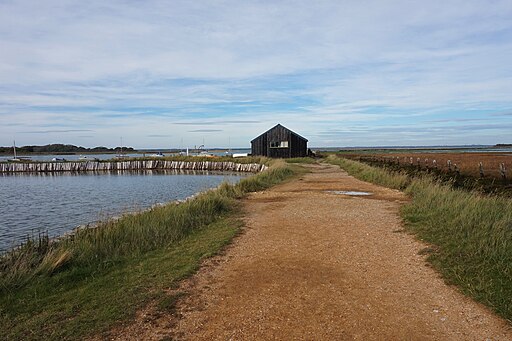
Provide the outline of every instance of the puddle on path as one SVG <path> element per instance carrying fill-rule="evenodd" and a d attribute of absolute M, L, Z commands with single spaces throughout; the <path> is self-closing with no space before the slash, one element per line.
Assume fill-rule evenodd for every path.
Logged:
<path fill-rule="evenodd" d="M 340 191 L 332 190 L 330 191 L 325 191 L 325 192 L 333 194 L 345 195 L 356 196 L 366 196 L 374 194 L 369 192 L 351 191 Z"/>

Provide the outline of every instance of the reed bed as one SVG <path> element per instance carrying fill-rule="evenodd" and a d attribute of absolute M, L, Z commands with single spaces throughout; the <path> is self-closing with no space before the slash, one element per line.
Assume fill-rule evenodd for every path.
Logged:
<path fill-rule="evenodd" d="M 441 172 L 448 173 L 453 173 L 457 170 L 460 174 L 477 178 L 493 179 L 498 181 L 503 180 L 503 175 L 500 164 L 505 166 L 504 173 L 506 178 L 512 178 L 512 174 L 510 169 L 512 165 L 512 153 L 508 152 L 477 153 L 467 152 L 439 153 L 429 153 L 405 151 L 398 153 L 380 153 L 376 152 L 368 153 L 355 153 L 345 154 L 342 156 L 352 159 L 359 159 L 360 161 L 371 160 L 375 160 L 378 162 L 391 162 L 399 164 L 406 167 L 411 166 L 421 169 L 435 169 Z"/>
<path fill-rule="evenodd" d="M 411 201 L 402 207 L 401 214 L 406 224 L 406 228 L 414 233 L 421 239 L 432 245 L 426 249 L 429 254 L 428 260 L 440 271 L 449 283 L 456 284 L 465 293 L 490 307 L 506 319 L 512 320 L 512 201 L 504 197 L 489 195 L 453 188 L 449 183 L 437 181 L 432 177 L 427 175 L 405 178 L 403 174 L 369 166 L 356 161 L 329 157 L 327 161 L 339 165 L 353 175 L 363 180 L 394 188 L 402 188 L 411 197 Z"/>

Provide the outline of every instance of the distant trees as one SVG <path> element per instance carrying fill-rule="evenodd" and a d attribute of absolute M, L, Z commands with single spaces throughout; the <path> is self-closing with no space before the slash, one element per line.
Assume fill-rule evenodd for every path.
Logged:
<path fill-rule="evenodd" d="M 121 152 L 121 147 L 109 148 L 102 146 L 91 148 L 86 148 L 84 147 L 66 144 L 49 144 L 47 145 L 39 146 L 33 145 L 18 147 L 16 148 L 18 153 L 22 154 L 23 153 L 46 153 L 51 154 L 74 153 L 80 153 L 84 152 L 95 153 Z M 13 154 L 13 146 L 7 147 L 0 147 L 0 154 Z M 133 147 L 122 147 L 122 151 L 129 152 L 134 151 Z"/>

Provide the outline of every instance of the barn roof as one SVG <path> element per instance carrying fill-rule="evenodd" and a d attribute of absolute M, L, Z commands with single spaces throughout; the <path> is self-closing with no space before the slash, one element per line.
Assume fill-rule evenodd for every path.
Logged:
<path fill-rule="evenodd" d="M 280 124 L 277 124 L 277 125 L 269 129 L 252 140 L 250 141 L 252 142 L 256 140 L 268 132 L 280 126 L 281 127 L 287 130 L 293 134 L 299 137 L 307 142 L 308 142 L 308 140 L 302 136 L 285 127 Z"/>

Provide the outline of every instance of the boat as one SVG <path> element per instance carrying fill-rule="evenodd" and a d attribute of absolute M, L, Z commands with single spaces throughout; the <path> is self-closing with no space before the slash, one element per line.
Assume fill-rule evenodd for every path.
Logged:
<path fill-rule="evenodd" d="M 199 152 L 196 156 L 203 157 L 214 157 L 214 154 L 206 150 L 203 150 Z"/>
<path fill-rule="evenodd" d="M 196 151 L 192 153 L 187 153 L 187 155 L 198 157 L 213 157 L 214 155 L 206 149 L 205 150 L 204 145 L 200 145 L 199 147 L 193 149 Z"/>
<path fill-rule="evenodd" d="M 54 162 L 64 162 L 68 161 L 64 158 L 59 158 L 55 157 L 54 159 L 53 157 L 51 161 Z"/>
<path fill-rule="evenodd" d="M 158 153 L 151 154 L 148 156 L 153 158 L 156 157 L 164 157 L 165 155 L 161 152 L 156 152 Z"/>
<path fill-rule="evenodd" d="M 126 159 L 127 157 L 127 156 L 123 154 L 123 141 L 122 136 L 120 139 L 121 143 L 119 155 L 118 153 L 114 158 L 115 159 Z"/>
<path fill-rule="evenodd" d="M 6 160 L 9 162 L 21 162 L 22 160 L 21 158 L 17 157 L 15 141 L 13 141 L 13 149 L 14 157 L 11 159 Z"/>
<path fill-rule="evenodd" d="M 91 156 L 84 155 L 80 155 L 79 158 L 79 160 L 84 161 L 99 161 L 99 159 L 95 157 Z"/>

